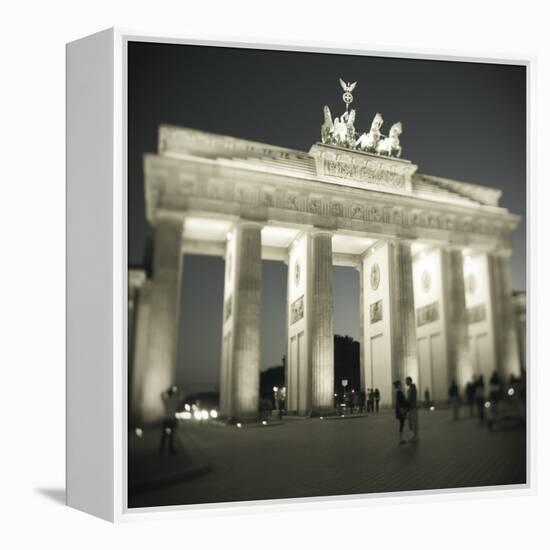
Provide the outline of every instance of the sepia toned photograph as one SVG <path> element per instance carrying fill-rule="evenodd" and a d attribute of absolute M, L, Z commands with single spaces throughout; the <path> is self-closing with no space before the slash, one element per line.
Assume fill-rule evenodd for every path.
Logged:
<path fill-rule="evenodd" d="M 528 481 L 526 323 L 527 308 L 526 155 L 526 65 L 130 41 L 127 47 L 128 420 L 127 463 L 128 508 L 137 508 L 499 487 L 524 487 Z"/>

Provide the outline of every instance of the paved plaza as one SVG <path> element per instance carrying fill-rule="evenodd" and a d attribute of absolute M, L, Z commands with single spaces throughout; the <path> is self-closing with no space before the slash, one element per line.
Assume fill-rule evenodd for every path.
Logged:
<path fill-rule="evenodd" d="M 392 411 L 385 411 L 365 417 L 337 419 L 288 419 L 283 424 L 240 428 L 211 423 L 182 422 L 179 434 L 180 443 L 205 457 L 212 469 L 207 474 L 162 488 L 129 495 L 129 507 L 135 507 L 222 502 L 351 494 L 516 484 L 526 483 L 526 430 L 515 421 L 503 422 L 490 432 L 486 425 L 481 426 L 463 408 L 460 421 L 452 422 L 450 410 L 419 411 L 420 441 L 416 444 L 398 445 L 397 424 Z"/>

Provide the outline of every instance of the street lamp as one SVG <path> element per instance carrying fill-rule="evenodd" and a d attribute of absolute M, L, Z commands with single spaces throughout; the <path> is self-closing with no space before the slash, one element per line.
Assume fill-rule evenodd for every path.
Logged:
<path fill-rule="evenodd" d="M 278 386 L 274 386 L 273 389 L 274 399 L 273 404 L 274 402 L 274 408 L 279 409 L 278 400 L 278 390 L 279 390 Z"/>

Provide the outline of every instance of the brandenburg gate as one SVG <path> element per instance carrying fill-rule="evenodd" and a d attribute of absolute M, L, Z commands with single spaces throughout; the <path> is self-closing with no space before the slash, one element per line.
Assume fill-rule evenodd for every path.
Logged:
<path fill-rule="evenodd" d="M 186 128 L 160 126 L 157 152 L 144 157 L 146 216 L 154 228 L 153 274 L 149 280 L 140 272 L 129 273 L 129 338 L 130 404 L 132 415 L 145 423 L 163 416 L 161 395 L 175 380 L 181 276 L 186 254 L 218 255 L 226 258 L 220 386 L 220 414 L 245 421 L 258 415 L 262 259 L 281 260 L 288 265 L 287 302 L 287 410 L 303 414 L 320 414 L 333 408 L 334 379 L 332 265 L 354 266 L 360 277 L 361 386 L 379 388 L 389 404 L 393 380 L 413 376 L 422 397 L 427 389 L 434 400 L 445 401 L 452 379 L 462 388 L 476 374 L 483 374 L 486 382 L 495 370 L 505 379 L 520 372 L 510 272 L 511 234 L 520 218 L 499 206 L 500 190 L 417 173 L 417 165 L 401 158 L 401 123 L 393 124 L 387 137 L 381 133 L 382 116 L 376 113 L 369 132 L 359 135 L 355 130 L 355 110 L 349 109 L 355 84 L 342 82 L 346 112 L 333 120 L 327 106 L 320 141 L 304 152 Z"/>

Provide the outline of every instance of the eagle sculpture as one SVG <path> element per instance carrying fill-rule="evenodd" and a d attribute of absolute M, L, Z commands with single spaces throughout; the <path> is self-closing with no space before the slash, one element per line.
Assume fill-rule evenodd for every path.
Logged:
<path fill-rule="evenodd" d="M 352 82 L 354 83 L 347 82 L 347 83 L 342 79 L 340 77 L 339 81 L 342 88 L 344 92 L 352 92 L 356 86 L 357 82 Z"/>

